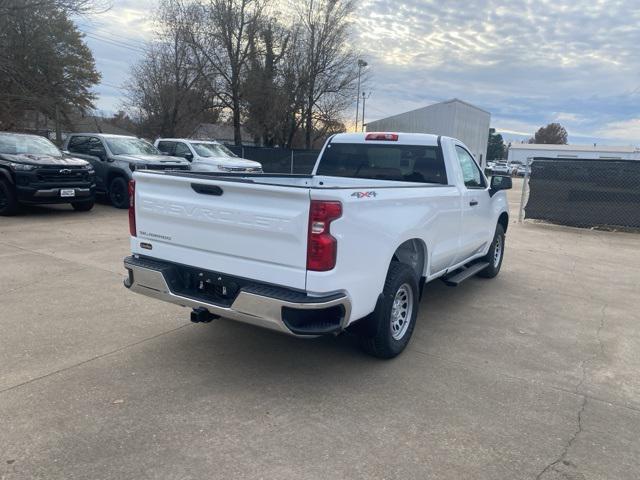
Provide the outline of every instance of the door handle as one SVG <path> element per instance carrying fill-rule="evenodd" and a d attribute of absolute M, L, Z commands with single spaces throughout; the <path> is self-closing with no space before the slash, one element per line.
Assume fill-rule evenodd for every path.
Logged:
<path fill-rule="evenodd" d="M 474 200 L 471 200 L 469 204 L 471 206 L 476 206 L 478 205 L 478 201 Z"/>
<path fill-rule="evenodd" d="M 220 196 L 223 194 L 223 190 L 219 186 L 209 185 L 198 184 L 192 183 L 191 188 L 196 192 L 200 194 L 212 195 L 216 196 Z"/>

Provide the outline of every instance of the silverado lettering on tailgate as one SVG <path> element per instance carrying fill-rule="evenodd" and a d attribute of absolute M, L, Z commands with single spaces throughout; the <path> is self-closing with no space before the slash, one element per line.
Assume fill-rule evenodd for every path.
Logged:
<path fill-rule="evenodd" d="M 143 199 L 140 206 L 140 210 L 158 214 L 186 218 L 217 224 L 229 224 L 246 226 L 269 231 L 286 231 L 287 225 L 291 223 L 290 219 L 272 216 L 256 214 L 249 212 L 226 209 L 219 209 L 208 207 L 186 205 L 162 200 Z"/>

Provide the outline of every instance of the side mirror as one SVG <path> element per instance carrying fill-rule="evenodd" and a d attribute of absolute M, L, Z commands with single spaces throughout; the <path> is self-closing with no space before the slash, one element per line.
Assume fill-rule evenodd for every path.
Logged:
<path fill-rule="evenodd" d="M 491 176 L 490 187 L 490 194 L 492 195 L 501 190 L 507 190 L 512 188 L 512 178 L 509 176 L 496 176 Z"/>
<path fill-rule="evenodd" d="M 194 157 L 192 153 L 186 153 L 184 156 L 185 159 L 191 162 L 192 161 Z"/>

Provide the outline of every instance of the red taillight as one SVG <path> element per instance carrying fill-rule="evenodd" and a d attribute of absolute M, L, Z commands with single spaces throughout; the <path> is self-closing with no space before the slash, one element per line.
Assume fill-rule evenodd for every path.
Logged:
<path fill-rule="evenodd" d="M 322 201 L 312 200 L 310 208 L 308 235 L 307 260 L 307 269 L 313 271 L 327 271 L 333 269 L 336 263 L 337 249 L 337 241 L 330 233 L 330 225 L 332 221 L 342 216 L 342 206 L 340 202 L 336 201 Z"/>
<path fill-rule="evenodd" d="M 129 196 L 129 223 L 130 233 L 132 237 L 137 235 L 136 225 L 135 206 L 135 180 L 131 179 L 129 182 L 128 188 Z"/>
<path fill-rule="evenodd" d="M 376 132 L 374 133 L 368 133 L 365 138 L 365 140 L 390 141 L 398 141 L 399 136 L 395 133 L 386 133 Z"/>

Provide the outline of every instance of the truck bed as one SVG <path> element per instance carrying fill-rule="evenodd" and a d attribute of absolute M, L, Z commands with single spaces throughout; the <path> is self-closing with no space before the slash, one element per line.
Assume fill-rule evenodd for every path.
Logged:
<path fill-rule="evenodd" d="M 396 198 L 402 197 L 398 189 L 440 188 L 444 186 L 402 182 L 302 175 L 249 175 L 185 172 L 158 172 L 140 171 L 135 173 L 137 234 L 131 241 L 132 253 L 160 259 L 305 291 L 307 287 L 307 243 L 310 203 L 312 198 L 328 198 L 348 203 L 368 194 L 373 201 L 383 191 L 396 190 Z"/>

